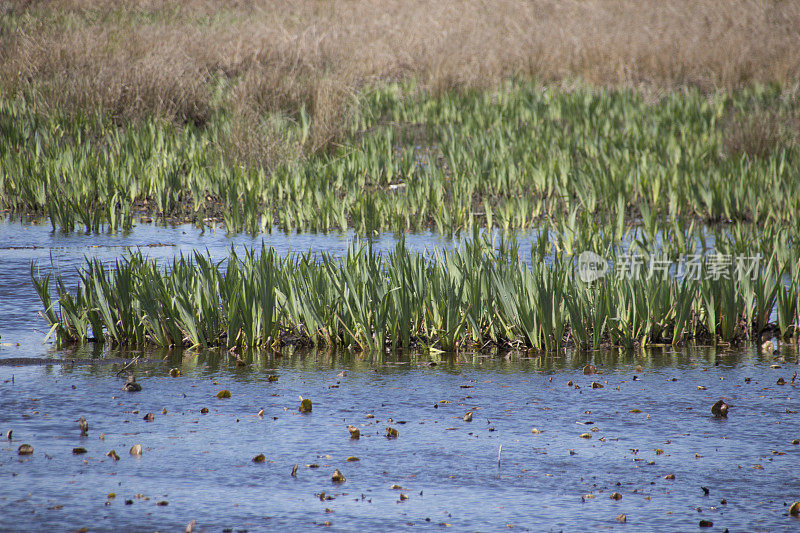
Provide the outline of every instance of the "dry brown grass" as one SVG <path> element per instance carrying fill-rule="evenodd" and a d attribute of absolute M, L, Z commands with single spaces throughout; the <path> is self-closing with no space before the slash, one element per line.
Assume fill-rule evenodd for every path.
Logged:
<path fill-rule="evenodd" d="M 100 108 L 124 120 L 154 114 L 202 124 L 216 105 L 226 105 L 244 122 L 274 110 L 294 116 L 303 105 L 314 117 L 310 148 L 322 147 L 337 136 L 358 87 L 381 80 L 414 77 L 430 91 L 491 86 L 506 77 L 534 77 L 549 83 L 570 83 L 576 79 L 600 86 L 624 86 L 659 91 L 692 84 L 706 90 L 737 87 L 756 81 L 794 82 L 800 78 L 800 1 L 711 0 L 643 0 L 417 1 L 343 0 L 321 1 L 189 0 L 185 2 L 91 0 L 0 1 L 0 86 L 6 93 L 19 91 L 70 111 Z M 221 103 L 215 95 L 215 80 L 224 79 L 228 88 Z M 241 136 L 253 135 L 256 130 L 240 125 Z"/>

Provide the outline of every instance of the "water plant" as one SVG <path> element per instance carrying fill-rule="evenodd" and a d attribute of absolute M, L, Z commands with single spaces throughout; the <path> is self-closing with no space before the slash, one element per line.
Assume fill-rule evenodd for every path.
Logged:
<path fill-rule="evenodd" d="M 664 252 L 656 240 L 646 242 L 646 230 L 630 232 L 624 241 L 609 240 L 605 234 L 577 240 L 605 254 L 614 264 L 608 275 L 596 280 L 581 279 L 573 259 L 554 246 L 565 238 L 545 229 L 528 254 L 521 254 L 514 238 L 492 241 L 489 234 L 476 233 L 459 247 L 430 254 L 411 253 L 402 241 L 387 255 L 373 252 L 368 244 L 352 243 L 341 260 L 326 254 L 291 254 L 281 257 L 265 246 L 240 253 L 233 248 L 224 266 L 199 253 L 161 265 L 137 252 L 108 266 L 93 258 L 81 269 L 77 288 L 70 292 L 61 276 L 56 276 L 55 301 L 50 286 L 52 273 L 40 275 L 32 264 L 31 277 L 44 307 L 43 315 L 60 341 L 67 343 L 102 342 L 123 345 L 223 346 L 237 351 L 250 346 L 277 349 L 288 342 L 322 346 L 341 345 L 369 351 L 391 348 L 415 349 L 427 346 L 446 351 L 472 350 L 488 344 L 556 351 L 567 345 L 585 349 L 608 345 L 624 347 L 695 340 L 729 343 L 756 338 L 766 330 L 786 339 L 795 334 L 798 321 L 799 254 L 794 246 L 784 247 L 785 231 L 709 233 L 696 228 L 685 231 L 666 248 L 694 258 L 671 261 L 672 266 L 638 273 L 627 271 L 632 253 L 642 253 L 638 260 L 644 266 Z M 738 249 L 756 258 L 757 266 L 748 271 L 720 270 L 720 261 Z M 655 226 L 652 230 L 662 236 L 667 226 Z M 716 248 L 696 244 L 714 239 Z M 770 260 L 757 261 L 762 254 Z"/>

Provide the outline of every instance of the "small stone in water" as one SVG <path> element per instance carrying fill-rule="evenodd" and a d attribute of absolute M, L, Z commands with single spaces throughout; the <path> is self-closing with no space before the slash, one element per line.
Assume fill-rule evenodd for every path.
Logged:
<path fill-rule="evenodd" d="M 331 478 L 334 483 L 342 483 L 346 481 L 346 479 L 344 475 L 337 469 L 336 469 L 332 475 L 332 478 Z"/>
<path fill-rule="evenodd" d="M 137 444 L 133 446 L 132 446 L 129 452 L 132 455 L 142 455 L 142 448 L 141 444 Z"/>

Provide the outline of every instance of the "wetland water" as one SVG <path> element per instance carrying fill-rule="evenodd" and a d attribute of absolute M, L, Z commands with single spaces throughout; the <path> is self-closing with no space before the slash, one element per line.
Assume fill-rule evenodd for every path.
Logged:
<path fill-rule="evenodd" d="M 96 346 L 62 352 L 42 343 L 44 322 L 36 319 L 39 303 L 29 279 L 29 261 L 38 260 L 49 267 L 50 255 L 66 275 L 88 255 L 113 260 L 131 245 L 163 260 L 198 249 L 222 260 L 230 246 L 260 245 L 261 239 L 200 233 L 192 228 L 137 227 L 131 235 L 62 235 L 41 227 L 5 222 L 0 228 L 0 343 L 0 377 L 0 432 L 13 431 L 12 440 L 0 440 L 0 511 L 4 529 L 181 530 L 194 519 L 197 531 L 311 528 L 328 523 L 331 530 L 435 529 L 560 531 L 589 529 L 679 531 L 699 529 L 700 520 L 713 522 L 712 531 L 797 531 L 800 521 L 788 515 L 788 505 L 800 498 L 800 433 L 798 392 L 791 379 L 797 367 L 797 346 L 778 346 L 785 363 L 750 346 L 729 350 L 710 347 L 654 348 L 645 352 L 566 352 L 540 357 L 464 354 L 434 358 L 395 354 L 358 356 L 347 352 L 245 353 L 243 368 L 224 352 L 151 352 L 135 368 L 142 392 L 124 392 L 118 372 L 132 352 L 108 352 Z M 264 237 L 266 245 L 284 250 L 345 252 L 349 236 L 274 235 Z M 421 249 L 450 243 L 434 235 L 408 236 L 407 244 Z M 731 406 L 728 419 L 713 419 L 709 406 L 722 397 Z M 300 396 L 313 400 L 313 412 L 299 414 Z M 392 248 L 394 237 L 379 236 L 375 248 Z M 82 415 L 90 422 L 88 436 L 82 436 L 77 421 Z M 581 368 L 591 361 L 603 374 L 584 375 Z M 351 440 L 347 425 L 359 426 L 362 438 Z M 348 479 L 340 485 L 330 480 L 336 468 Z M 16 454 L 22 443 L 34 446 L 33 455 Z M 385 427 L 397 428 L 399 437 L 387 440 Z M 128 454 L 135 443 L 144 448 L 141 457 Z M 224 388 L 232 393 L 228 400 L 215 397 Z M 181 368 L 181 377 L 170 377 L 169 368 Z M 20 358 L 37 358 L 41 364 L 21 363 Z M 265 462 L 255 464 L 252 457 L 264 453 Z M 120 460 L 105 456 L 112 448 Z"/>

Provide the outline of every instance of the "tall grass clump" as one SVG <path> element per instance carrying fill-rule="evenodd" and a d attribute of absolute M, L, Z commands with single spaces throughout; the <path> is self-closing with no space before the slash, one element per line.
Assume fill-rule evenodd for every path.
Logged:
<path fill-rule="evenodd" d="M 689 341 L 731 343 L 758 338 L 763 332 L 789 338 L 797 333 L 800 260 L 796 248 L 786 242 L 786 230 L 767 230 L 754 235 L 738 226 L 736 230 L 709 234 L 691 229 L 672 229 L 683 237 L 664 245 L 647 243 L 644 230 L 628 232 L 621 241 L 600 235 L 572 242 L 581 249 L 600 251 L 614 263 L 608 276 L 589 281 L 577 274 L 575 260 L 556 249 L 565 237 L 544 232 L 524 255 L 512 239 L 495 243 L 477 233 L 460 247 L 427 255 L 408 252 L 402 240 L 388 255 L 373 252 L 367 245 L 352 244 L 341 260 L 328 255 L 290 254 L 282 257 L 264 246 L 240 254 L 232 249 L 225 267 L 198 253 L 162 266 L 136 253 L 109 266 L 90 259 L 81 271 L 77 290 L 69 291 L 60 275 L 55 278 L 56 292 L 50 290 L 51 274 L 39 276 L 32 265 L 31 274 L 52 330 L 63 343 L 108 342 L 117 345 L 260 347 L 277 348 L 288 342 L 320 346 L 343 345 L 365 350 L 437 348 L 446 352 L 491 345 L 555 351 L 569 345 L 586 350 L 604 345 L 627 347 L 657 343 L 678 344 Z M 743 275 L 719 269 L 720 258 L 757 257 L 763 258 Z M 635 255 L 640 265 L 661 264 L 669 257 L 668 266 L 634 275 L 619 267 Z M 708 276 L 695 277 L 672 267 L 688 260 Z"/>

